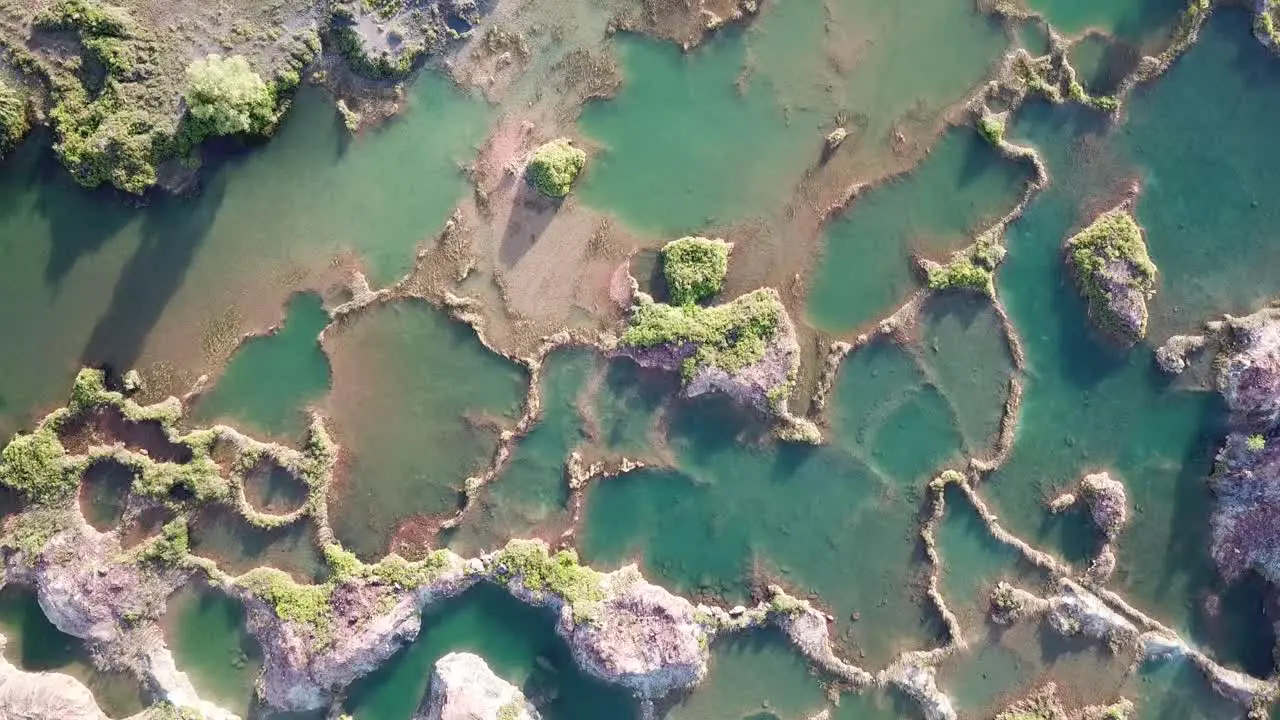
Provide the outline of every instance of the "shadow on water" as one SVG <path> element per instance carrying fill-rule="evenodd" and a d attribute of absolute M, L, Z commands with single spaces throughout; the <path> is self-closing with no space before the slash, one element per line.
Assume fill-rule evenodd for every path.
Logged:
<path fill-rule="evenodd" d="M 225 178 L 205 188 L 198 200 L 164 200 L 144 216 L 141 243 L 124 267 L 107 308 L 95 326 L 81 356 L 84 363 L 107 361 L 119 368 L 132 368 L 138 358 L 147 336 L 158 321 L 169 301 L 180 287 L 186 272 L 215 218 L 225 191 Z"/>

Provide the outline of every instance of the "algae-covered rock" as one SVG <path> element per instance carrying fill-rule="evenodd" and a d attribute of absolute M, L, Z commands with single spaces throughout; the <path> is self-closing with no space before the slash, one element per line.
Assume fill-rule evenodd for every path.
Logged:
<path fill-rule="evenodd" d="M 1066 242 L 1066 259 L 1086 299 L 1091 320 L 1107 336 L 1122 346 L 1131 346 L 1145 337 L 1148 319 L 1147 300 L 1154 295 L 1157 271 L 1148 254 L 1143 230 L 1125 207 L 1119 207 L 1103 214 Z"/>
<path fill-rule="evenodd" d="M 581 149 L 573 147 L 570 140 L 561 138 L 546 143 L 535 150 L 526 170 L 526 177 L 533 187 L 546 196 L 553 198 L 562 198 L 569 194 L 575 180 L 586 164 L 586 153 Z"/>
<path fill-rule="evenodd" d="M 494 674 L 483 659 L 473 654 L 455 652 L 442 657 L 434 664 L 429 693 L 414 720 L 540 720 L 539 714 L 516 687 Z"/>

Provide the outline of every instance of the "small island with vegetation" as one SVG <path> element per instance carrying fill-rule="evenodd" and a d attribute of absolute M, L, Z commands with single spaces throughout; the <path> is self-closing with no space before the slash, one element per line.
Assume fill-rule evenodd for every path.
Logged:
<path fill-rule="evenodd" d="M 1155 295 L 1157 268 L 1148 255 L 1144 232 L 1125 205 L 1101 214 L 1081 231 L 1067 240 L 1065 247 L 1066 261 L 1087 302 L 1089 315 L 1096 327 L 1117 344 L 1128 348 L 1146 337 L 1148 315 L 1146 301 Z"/>

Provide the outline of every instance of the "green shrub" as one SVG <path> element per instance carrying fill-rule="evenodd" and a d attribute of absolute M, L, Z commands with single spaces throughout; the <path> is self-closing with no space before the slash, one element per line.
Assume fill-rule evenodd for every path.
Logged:
<path fill-rule="evenodd" d="M 26 101 L 18 89 L 0 77 L 0 157 L 23 138 L 30 128 L 29 118 Z"/>
<path fill-rule="evenodd" d="M 552 198 L 564 198 L 570 191 L 574 182 L 586 163 L 586 154 L 583 150 L 573 147 L 568 139 L 562 138 L 543 144 L 535 151 L 526 171 L 528 181 L 541 193 Z"/>
<path fill-rule="evenodd" d="M 1252 434 L 1247 437 L 1245 442 L 1246 448 L 1249 452 L 1255 453 L 1263 451 L 1266 446 L 1266 438 L 1260 434 Z"/>
<path fill-rule="evenodd" d="M 241 55 L 227 58 L 214 54 L 192 63 L 187 72 L 187 86 L 184 96 L 191 116 L 203 135 L 229 135 L 245 133 L 261 133 L 275 121 L 275 96 L 271 89 Z"/>
<path fill-rule="evenodd" d="M 48 30 L 77 30 L 90 36 L 128 37 L 131 24 L 127 15 L 123 9 L 90 0 L 60 0 L 47 8 L 36 17 L 35 22 L 36 27 Z"/>
<path fill-rule="evenodd" d="M 239 585 L 271 606 L 278 617 L 283 620 L 310 626 L 313 630 L 317 644 L 321 646 L 327 645 L 332 636 L 332 611 L 329 603 L 332 593 L 332 585 L 300 585 L 282 571 L 268 567 L 260 567 L 246 573 L 235 582 Z"/>
<path fill-rule="evenodd" d="M 960 258 L 946 265 L 932 267 L 928 273 L 927 283 L 930 290 L 938 291 L 956 289 L 971 290 L 994 296 L 994 285 L 991 271 L 976 264 L 967 258 Z"/>
<path fill-rule="evenodd" d="M 722 240 L 714 240 L 701 237 L 684 237 L 666 244 L 662 251 L 664 274 L 673 303 L 680 305 L 693 304 L 719 293 L 727 272 L 728 258 L 732 246 Z"/>
<path fill-rule="evenodd" d="M 998 146 L 1003 142 L 1005 130 L 1005 122 L 996 116 L 986 115 L 979 120 L 978 127 L 980 133 L 992 146 Z"/>
<path fill-rule="evenodd" d="M 562 550 L 550 555 L 544 543 L 527 540 L 512 540 L 496 556 L 494 563 L 499 569 L 499 578 L 505 581 L 519 579 L 524 588 L 535 593 L 545 592 L 557 595 L 571 607 L 576 620 L 585 621 L 590 619 L 595 603 L 604 599 L 600 573 L 579 564 L 577 554 L 572 550 Z"/>
<path fill-rule="evenodd" d="M 161 536 L 153 540 L 137 552 L 137 560 L 144 562 L 150 562 L 168 566 L 178 566 L 188 557 L 190 550 L 188 525 L 185 519 L 180 517 L 165 524 L 162 528 Z"/>
<path fill-rule="evenodd" d="M 643 302 L 635 308 L 629 326 L 620 340 L 621 345 L 642 348 L 671 344 L 690 343 L 696 345 L 695 353 L 684 361 L 683 374 L 686 379 L 691 378 L 699 366 L 711 366 L 734 372 L 755 363 L 763 357 L 769 341 L 775 336 L 785 311 L 775 290 L 764 288 L 752 292 L 723 305 L 708 307 L 694 305 L 674 306 L 661 303 Z"/>
<path fill-rule="evenodd" d="M 79 482 L 78 477 L 63 466 L 66 452 L 53 429 L 42 425 L 31 434 L 17 434 L 0 453 L 0 483 L 21 492 L 28 500 L 38 504 L 54 504 L 66 501 L 77 493 Z"/>

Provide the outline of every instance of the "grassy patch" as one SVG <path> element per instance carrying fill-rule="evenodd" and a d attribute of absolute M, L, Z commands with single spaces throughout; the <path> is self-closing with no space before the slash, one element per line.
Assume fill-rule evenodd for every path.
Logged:
<path fill-rule="evenodd" d="M 684 237 L 666 244 L 662 251 L 664 274 L 673 303 L 679 305 L 693 304 L 709 298 L 719 292 L 726 276 L 731 245 L 722 240 L 699 237 Z"/>
<path fill-rule="evenodd" d="M 1005 133 L 1005 123 L 1003 119 L 999 117 L 991 115 L 986 115 L 981 118 L 978 123 L 978 129 L 981 135 L 993 146 L 999 146 L 1003 141 Z"/>
<path fill-rule="evenodd" d="M 593 615 L 595 604 L 604 599 L 600 573 L 579 563 L 577 555 L 573 550 L 561 550 L 552 555 L 544 543 L 528 540 L 512 540 L 494 559 L 497 575 L 503 581 L 519 580 L 524 588 L 535 593 L 549 593 L 558 596 L 570 606 L 577 621 L 589 621 Z"/>
<path fill-rule="evenodd" d="M 663 345 L 696 345 L 693 355 L 685 360 L 682 373 L 686 380 L 692 377 L 699 367 L 712 366 L 733 373 L 762 359 L 768 343 L 776 334 L 785 311 L 775 290 L 764 288 L 742 296 L 726 304 L 710 307 L 693 305 L 675 306 L 643 300 L 634 310 L 630 324 L 620 341 L 625 347 L 648 348 Z"/>
<path fill-rule="evenodd" d="M 65 502 L 76 495 L 80 479 L 64 463 L 66 452 L 60 441 L 54 428 L 50 423 L 45 423 L 29 434 L 17 434 L 0 453 L 0 483 L 19 491 L 29 500 L 38 504 L 50 505 Z"/>
<path fill-rule="evenodd" d="M 568 139 L 562 138 L 548 142 L 535 151 L 526 171 L 526 175 L 532 186 L 544 195 L 553 198 L 563 198 L 569 193 L 575 180 L 586 164 L 586 154 L 583 150 L 573 147 Z"/>
<path fill-rule="evenodd" d="M 249 572 L 237 580 L 237 584 L 272 607 L 277 616 L 284 621 L 306 625 L 312 628 L 317 646 L 325 647 L 332 639 L 332 613 L 329 603 L 332 593 L 332 585 L 301 585 L 292 580 L 288 574 L 274 568 L 260 567 Z"/>
<path fill-rule="evenodd" d="M 30 121 L 26 101 L 23 96 L 14 85 L 0 78 L 0 158 L 23 138 L 30 128 Z"/>
<path fill-rule="evenodd" d="M 178 518 L 167 523 L 162 527 L 161 536 L 153 540 L 138 550 L 135 557 L 137 561 L 153 563 L 171 567 L 180 565 L 189 557 L 190 549 L 188 526 L 185 518 Z"/>
<path fill-rule="evenodd" d="M 25 553 L 29 563 L 41 552 L 50 539 L 62 531 L 70 527 L 73 515 L 71 511 L 64 509 L 36 508 L 22 513 L 6 521 L 4 534 L 0 538 L 0 547 L 10 548 Z"/>

